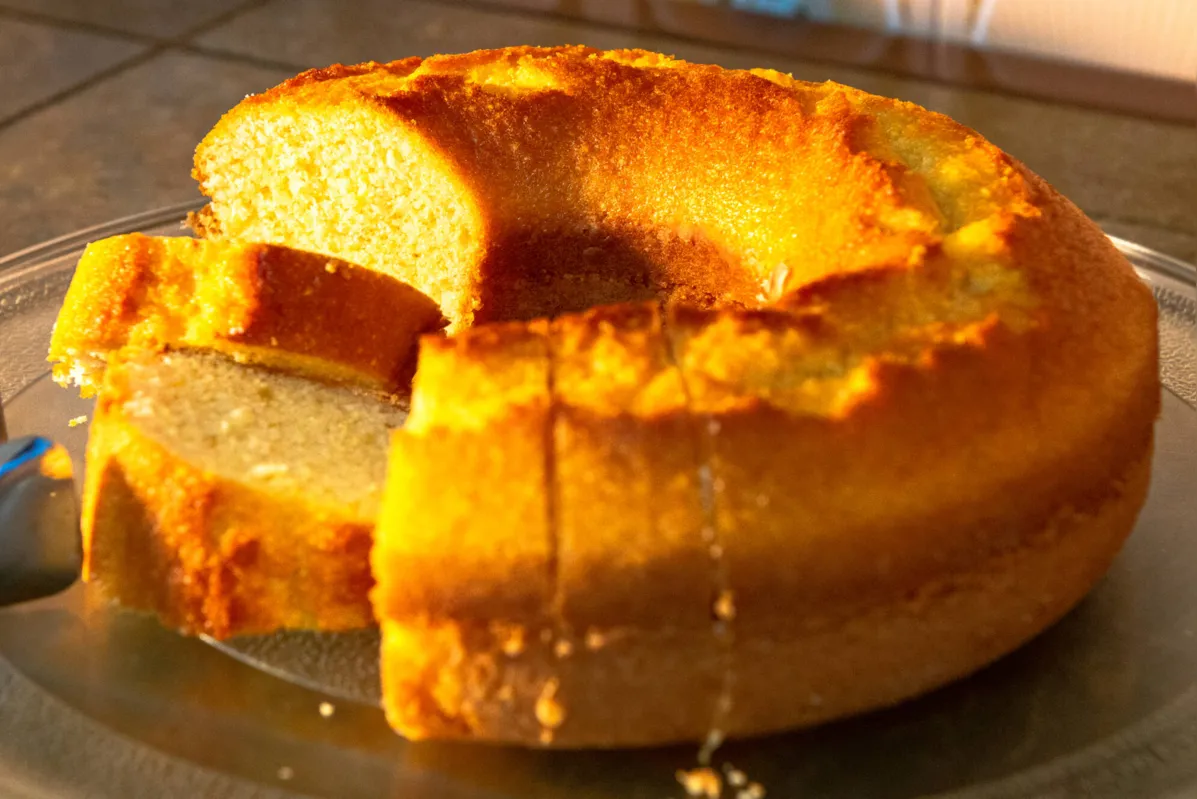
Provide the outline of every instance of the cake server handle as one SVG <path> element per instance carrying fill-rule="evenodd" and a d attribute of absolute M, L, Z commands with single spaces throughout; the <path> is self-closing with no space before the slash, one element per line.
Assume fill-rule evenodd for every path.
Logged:
<path fill-rule="evenodd" d="M 83 563 L 78 511 L 70 458 L 63 447 L 41 436 L 28 436 L 0 443 L 0 607 L 52 595 L 68 588 L 78 577 Z M 0 432 L 3 423 L 0 411 Z"/>

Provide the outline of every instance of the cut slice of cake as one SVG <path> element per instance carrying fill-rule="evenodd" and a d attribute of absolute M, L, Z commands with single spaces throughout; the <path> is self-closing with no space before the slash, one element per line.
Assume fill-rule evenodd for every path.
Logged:
<path fill-rule="evenodd" d="M 565 623 L 575 630 L 621 626 L 710 628 L 709 549 L 701 534 L 707 525 L 699 483 L 700 465 L 698 420 L 689 412 L 679 370 L 672 365 L 657 303 L 603 306 L 582 314 L 560 316 L 552 325 L 555 492 L 559 547 L 559 602 Z"/>
<path fill-rule="evenodd" d="M 355 390 L 243 365 L 213 353 L 183 352 L 156 354 L 145 352 L 108 367 L 91 425 L 82 518 L 85 553 L 84 577 L 123 606 L 155 612 L 171 627 L 220 638 L 292 628 L 343 630 L 371 625 L 369 550 L 384 479 L 388 434 L 402 423 L 405 411 L 388 402 Z"/>
<path fill-rule="evenodd" d="M 126 347 L 158 351 L 183 348 L 217 350 L 242 361 L 262 364 L 323 379 L 352 383 L 386 392 L 406 389 L 414 368 L 418 335 L 441 329 L 446 323 L 436 305 L 417 290 L 388 276 L 330 257 L 279 246 L 128 234 L 91 243 L 82 256 L 55 327 L 49 354 L 56 382 L 78 384 L 85 396 L 95 393 L 110 355 Z"/>
<path fill-rule="evenodd" d="M 474 730 L 519 728 L 519 737 L 535 740 L 539 727 L 533 707 L 551 672 L 551 659 L 536 655 L 550 650 L 554 631 L 550 614 L 556 557 L 546 490 L 549 483 L 550 389 L 547 323 L 501 324 L 472 329 L 450 339 L 423 340 L 409 423 L 392 437 L 384 505 L 371 558 L 377 586 L 372 596 L 382 631 L 381 669 L 384 705 L 390 724 L 409 738 L 470 736 Z"/>
<path fill-rule="evenodd" d="M 698 421 L 689 413 L 679 371 L 672 363 L 657 303 L 601 308 L 545 323 L 488 325 L 423 345 L 408 425 L 393 436 L 386 490 L 372 559 L 377 585 L 373 597 L 382 632 L 383 703 L 393 727 L 410 738 L 459 737 L 572 747 L 685 738 L 710 723 L 726 660 L 713 626 L 714 602 L 709 514 L 701 483 Z M 647 652 L 653 652 L 661 667 L 641 668 Z"/>
<path fill-rule="evenodd" d="M 559 317 L 552 325 L 554 497 L 558 544 L 556 597 L 566 657 L 561 657 L 555 698 L 563 717 L 551 740 L 558 745 L 612 745 L 619 738 L 644 741 L 685 739 L 713 720 L 723 674 L 722 643 L 715 630 L 718 552 L 703 473 L 701 422 L 690 410 L 680 371 L 673 362 L 658 303 L 603 306 L 584 313 Z M 645 651 L 663 652 L 664 669 L 642 669 L 636 664 Z M 611 696 L 622 697 L 618 710 L 611 708 Z M 623 725 L 634 717 L 634 735 Z"/>

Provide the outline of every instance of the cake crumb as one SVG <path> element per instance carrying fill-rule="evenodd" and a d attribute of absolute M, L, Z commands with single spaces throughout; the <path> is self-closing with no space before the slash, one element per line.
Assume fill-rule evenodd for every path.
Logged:
<path fill-rule="evenodd" d="M 697 755 L 698 763 L 702 766 L 707 766 L 711 763 L 713 755 L 719 748 L 725 740 L 725 735 L 723 731 L 716 728 L 711 728 L 708 732 L 705 740 Z"/>
<path fill-rule="evenodd" d="M 744 788 L 748 783 L 747 775 L 743 771 L 736 768 L 730 763 L 725 763 L 723 766 L 728 786 L 734 788 Z"/>
<path fill-rule="evenodd" d="M 330 261 L 325 264 L 325 271 L 330 274 L 336 274 L 338 270 L 338 266 L 336 262 Z"/>
<path fill-rule="evenodd" d="M 500 638 L 500 649 L 507 657 L 515 657 L 523 653 L 526 647 L 525 628 L 519 625 L 505 625 L 495 630 L 495 634 Z"/>
<path fill-rule="evenodd" d="M 675 776 L 686 792 L 688 796 L 704 799 L 719 799 L 722 793 L 722 781 L 718 773 L 709 767 L 700 767 L 692 770 L 678 770 Z"/>
<path fill-rule="evenodd" d="M 54 445 L 42 456 L 39 462 L 39 472 L 44 476 L 54 480 L 70 480 L 73 476 L 73 467 L 68 452 L 60 445 Z"/>
<path fill-rule="evenodd" d="M 292 779 L 294 775 L 294 772 L 292 768 L 288 766 L 282 766 L 277 770 L 277 775 L 280 780 L 287 781 Z"/>
<path fill-rule="evenodd" d="M 326 719 L 332 717 L 335 713 L 336 710 L 334 705 L 328 702 L 321 702 L 318 709 L 321 716 Z"/>
<path fill-rule="evenodd" d="M 567 639 L 562 638 L 557 641 L 554 646 L 554 654 L 559 658 L 565 658 L 571 656 L 573 649 L 573 644 Z"/>
<path fill-rule="evenodd" d="M 68 427 L 73 428 L 83 424 L 88 421 L 87 415 L 81 415 L 70 419 L 68 422 Z"/>
<path fill-rule="evenodd" d="M 535 705 L 535 716 L 542 726 L 549 730 L 557 729 L 565 720 L 565 709 L 556 698 L 556 694 L 559 687 L 559 682 L 555 677 L 545 683 Z"/>
<path fill-rule="evenodd" d="M 714 612 L 717 618 L 721 621 L 727 622 L 733 620 L 736 615 L 736 610 L 734 592 L 729 589 L 724 589 L 719 592 L 714 604 Z"/>
<path fill-rule="evenodd" d="M 608 638 L 601 631 L 595 628 L 589 628 L 585 635 L 585 645 L 588 650 L 593 651 L 597 651 L 606 645 Z"/>
<path fill-rule="evenodd" d="M 755 782 L 751 782 L 745 787 L 737 792 L 736 799 L 764 799 L 766 792 L 763 786 L 759 783 Z"/>

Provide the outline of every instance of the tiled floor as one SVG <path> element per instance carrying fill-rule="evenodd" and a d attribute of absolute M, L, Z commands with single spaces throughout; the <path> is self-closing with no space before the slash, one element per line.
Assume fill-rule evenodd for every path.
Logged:
<path fill-rule="evenodd" d="M 251 53 L 299 65 L 310 66 L 375 60 L 384 61 L 410 55 L 424 55 L 504 46 L 514 43 L 537 45 L 586 44 L 604 49 L 653 45 L 643 37 L 629 32 L 595 28 L 551 18 L 473 9 L 420 0 L 397 3 L 392 0 L 355 0 L 351 14 L 340 0 L 273 0 L 199 37 L 200 44 L 235 53 Z"/>
<path fill-rule="evenodd" d="M 0 18 L 0 73 L 3 77 L 5 89 L 0 96 L 0 119 L 6 119 L 53 100 L 58 95 L 146 50 L 146 46 L 126 39 L 37 24 L 18 19 Z"/>
<path fill-rule="evenodd" d="M 832 79 L 924 104 L 974 127 L 1048 178 L 1111 231 L 1192 261 L 1197 258 L 1197 243 L 1192 214 L 1197 205 L 1197 151 L 1192 128 L 897 78 L 888 75 L 731 50 L 523 14 L 456 5 L 448 0 L 237 0 L 0 0 L 0 255 L 106 220 L 198 197 L 189 174 L 192 148 L 223 112 L 244 96 L 309 66 L 515 44 L 583 43 L 601 47 L 645 47 L 731 67 L 771 66 L 810 80 Z M 191 767 L 112 736 L 43 695 L 0 661 L 0 795 L 25 795 L 29 785 L 55 797 L 77 796 L 81 785 L 109 785 L 105 796 L 278 796 Z M 123 781 L 125 772 L 161 774 L 157 792 Z M 69 775 L 53 764 L 71 762 Z"/>
<path fill-rule="evenodd" d="M 201 26 L 259 3 L 247 3 L 243 0 L 204 0 L 200 2 L 173 2 L 166 0 L 4 0 L 2 7 L 12 12 L 21 12 L 42 17 L 50 24 L 72 24 L 160 38 L 185 37 Z"/>
<path fill-rule="evenodd" d="M 220 116 L 246 94 L 267 89 L 290 73 L 173 50 L 168 50 L 104 80 L 65 101 L 33 114 L 0 131 L 0 153 L 13 153 L 0 159 L 0 248 L 8 251 L 107 220 L 200 197 L 190 176 L 192 148 Z"/>

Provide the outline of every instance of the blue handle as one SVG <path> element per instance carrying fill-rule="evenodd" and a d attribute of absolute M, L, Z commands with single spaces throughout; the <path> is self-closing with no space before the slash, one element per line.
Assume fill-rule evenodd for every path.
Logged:
<path fill-rule="evenodd" d="M 0 464 L 0 479 L 14 472 L 22 466 L 43 456 L 53 448 L 53 442 L 43 437 L 28 437 L 0 445 L 0 457 L 4 458 Z M 13 450 L 11 454 L 5 451 L 11 448 Z"/>

